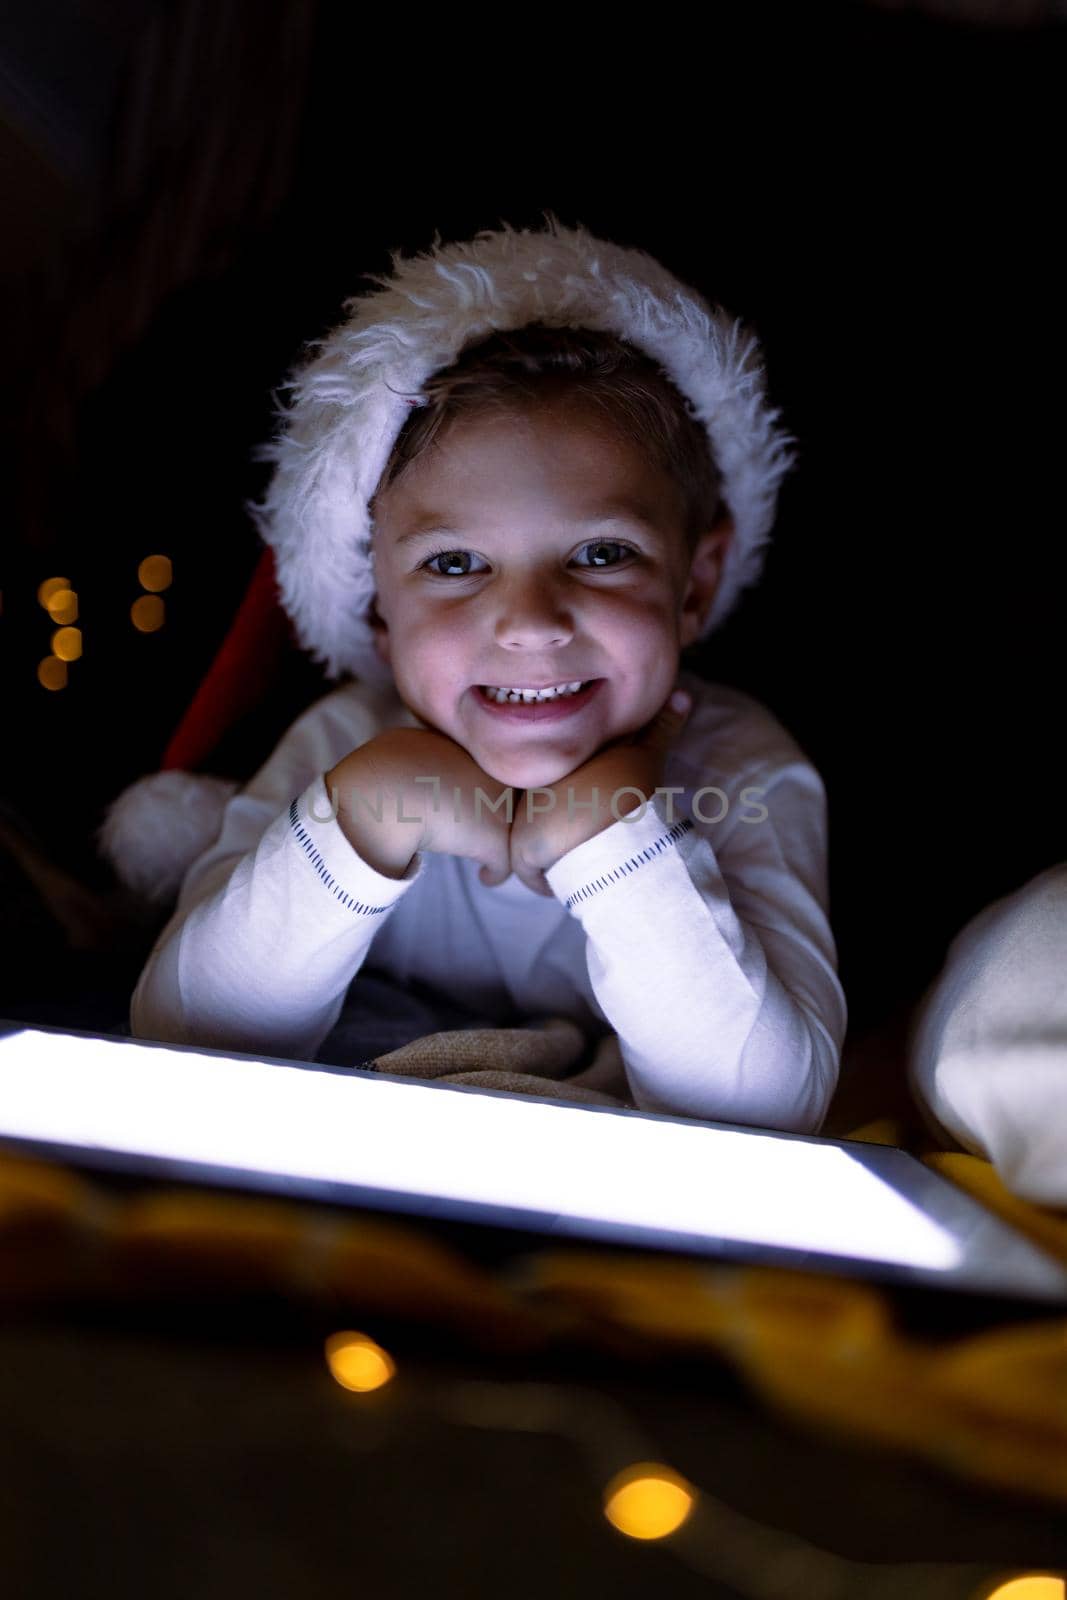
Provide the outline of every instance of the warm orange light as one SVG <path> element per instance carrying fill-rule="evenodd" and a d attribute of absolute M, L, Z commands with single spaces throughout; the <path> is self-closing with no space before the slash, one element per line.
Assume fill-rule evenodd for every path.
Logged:
<path fill-rule="evenodd" d="M 1062 1578 L 1050 1575 L 1032 1574 L 1018 1577 L 1008 1581 L 989 1593 L 985 1600 L 1065 1600 L 1065 1583 Z"/>
<path fill-rule="evenodd" d="M 165 616 L 165 603 L 156 594 L 140 596 L 131 606 L 131 619 L 135 628 L 144 633 L 156 631 L 164 626 Z"/>
<path fill-rule="evenodd" d="M 80 629 L 73 627 L 64 627 L 59 629 L 53 634 L 52 643 L 52 650 L 54 655 L 64 662 L 74 661 L 80 658 L 82 654 L 82 634 Z"/>
<path fill-rule="evenodd" d="M 53 592 L 48 601 L 46 608 L 53 622 L 60 625 L 73 624 L 78 618 L 78 602 L 76 593 L 71 588 L 62 588 Z"/>
<path fill-rule="evenodd" d="M 172 581 L 172 563 L 166 555 L 153 555 L 143 559 L 138 568 L 138 580 L 144 589 L 154 592 L 162 591 L 169 587 Z"/>
<path fill-rule="evenodd" d="M 625 1469 L 612 1479 L 604 1493 L 604 1511 L 607 1518 L 619 1531 L 635 1539 L 652 1540 L 664 1538 L 675 1532 L 689 1516 L 695 1502 L 695 1492 L 682 1476 L 660 1462 L 639 1462 Z"/>
<path fill-rule="evenodd" d="M 43 608 L 47 609 L 51 599 L 58 591 L 71 589 L 70 579 L 62 577 L 53 577 L 43 581 L 39 586 L 37 592 L 38 601 Z"/>
<path fill-rule="evenodd" d="M 369 1337 L 352 1330 L 344 1330 L 329 1336 L 325 1342 L 326 1359 L 331 1374 L 339 1385 L 350 1391 L 364 1393 L 381 1387 L 392 1378 L 395 1372 L 395 1365 L 385 1350 Z"/>
<path fill-rule="evenodd" d="M 37 669 L 37 675 L 39 683 L 48 690 L 59 690 L 67 685 L 68 673 L 66 663 L 54 656 L 50 655 L 40 662 Z"/>

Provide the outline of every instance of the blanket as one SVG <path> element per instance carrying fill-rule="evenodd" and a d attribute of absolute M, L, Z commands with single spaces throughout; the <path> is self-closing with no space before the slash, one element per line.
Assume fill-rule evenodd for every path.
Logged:
<path fill-rule="evenodd" d="M 616 1034 L 589 1035 L 568 1018 L 551 1016 L 526 1020 L 515 1026 L 502 1026 L 430 991 L 400 985 L 381 974 L 362 972 L 350 986 L 340 1018 L 317 1053 L 316 1061 L 401 1076 L 581 1103 L 633 1108 Z"/>

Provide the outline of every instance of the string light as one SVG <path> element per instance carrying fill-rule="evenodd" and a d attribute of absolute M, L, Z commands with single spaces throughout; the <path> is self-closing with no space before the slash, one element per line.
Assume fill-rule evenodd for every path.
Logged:
<path fill-rule="evenodd" d="M 54 691 L 67 687 L 68 675 L 66 663 L 53 655 L 49 655 L 40 662 L 37 669 L 38 682 L 46 689 Z"/>
<path fill-rule="evenodd" d="M 908 1562 L 871 1564 L 847 1558 L 740 1513 L 657 1458 L 637 1420 L 612 1397 L 590 1387 L 551 1382 L 459 1379 L 423 1384 L 434 1410 L 448 1421 L 474 1427 L 554 1434 L 568 1439 L 581 1450 L 594 1481 L 607 1481 L 602 1497 L 604 1515 L 615 1529 L 633 1539 L 662 1542 L 664 1549 L 687 1567 L 746 1600 L 876 1600 L 1066 1600 L 1062 1578 L 1032 1574 L 1010 1579 L 981 1563 Z M 409 1391 L 419 1381 L 408 1373 Z"/>
<path fill-rule="evenodd" d="M 65 626 L 78 620 L 78 601 L 76 593 L 71 588 L 61 588 L 52 593 L 45 608 L 53 622 Z"/>
<path fill-rule="evenodd" d="M 683 1477 L 664 1464 L 653 1462 L 640 1462 L 627 1467 L 610 1482 L 604 1492 L 604 1514 L 614 1527 L 631 1538 L 642 1540 L 662 1539 L 675 1532 L 687 1519 L 693 1508 L 695 1495 Z"/>
<path fill-rule="evenodd" d="M 395 1373 L 395 1365 L 386 1351 L 371 1338 L 351 1330 L 345 1330 L 329 1336 L 325 1342 L 326 1361 L 331 1374 L 339 1385 L 349 1391 L 363 1393 L 373 1391 L 388 1383 Z"/>
<path fill-rule="evenodd" d="M 173 577 L 172 564 L 169 557 L 157 553 L 142 559 L 138 567 L 138 581 L 148 593 L 140 596 L 131 606 L 131 619 L 135 628 L 142 633 L 154 632 L 163 627 L 165 620 L 165 604 L 158 593 L 171 585 Z"/>
<path fill-rule="evenodd" d="M 47 610 L 51 599 L 61 590 L 71 590 L 70 580 L 64 577 L 53 577 L 43 581 L 39 586 L 37 592 L 37 598 L 40 605 Z"/>
<path fill-rule="evenodd" d="M 82 635 L 81 630 L 75 627 L 64 627 L 59 629 L 53 634 L 52 643 L 53 655 L 63 662 L 70 662 L 81 658 L 82 652 Z"/>
<path fill-rule="evenodd" d="M 172 563 L 166 555 L 151 555 L 142 560 L 138 568 L 138 580 L 145 590 L 156 592 L 164 590 L 172 584 Z"/>
<path fill-rule="evenodd" d="M 83 645 L 81 630 L 70 625 L 77 621 L 79 613 L 78 598 L 67 577 L 53 576 L 42 581 L 36 590 L 38 602 L 57 626 L 51 640 L 51 654 L 40 661 L 37 668 L 37 678 L 42 687 L 50 691 L 62 689 L 69 685 L 67 663 L 81 658 Z"/>
<path fill-rule="evenodd" d="M 157 594 L 145 594 L 132 603 L 130 614 L 134 628 L 143 633 L 148 633 L 156 631 L 163 627 L 165 619 L 165 603 Z"/>

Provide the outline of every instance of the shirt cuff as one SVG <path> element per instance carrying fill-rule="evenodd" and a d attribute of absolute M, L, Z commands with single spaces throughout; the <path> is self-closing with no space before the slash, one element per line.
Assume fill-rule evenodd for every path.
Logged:
<path fill-rule="evenodd" d="M 326 789 L 325 774 L 321 774 L 290 804 L 288 815 L 290 835 L 325 889 L 341 904 L 356 912 L 372 913 L 390 908 L 406 891 L 422 871 L 422 856 L 416 853 L 402 878 L 395 878 L 381 873 L 365 861 L 346 836 L 338 821 Z"/>
<path fill-rule="evenodd" d="M 556 897 L 576 915 L 592 900 L 610 896 L 614 887 L 651 869 L 675 853 L 680 842 L 695 831 L 692 819 L 676 815 L 668 822 L 666 805 L 659 796 L 654 796 L 644 809 L 637 808 L 568 852 L 545 872 L 545 878 Z"/>

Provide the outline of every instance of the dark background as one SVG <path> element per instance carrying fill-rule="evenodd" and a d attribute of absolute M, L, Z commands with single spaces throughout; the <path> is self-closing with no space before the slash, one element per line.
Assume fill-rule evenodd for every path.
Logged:
<path fill-rule="evenodd" d="M 703 650 L 700 670 L 761 696 L 804 745 L 826 779 L 831 822 L 831 913 L 855 1031 L 910 1007 L 968 916 L 1066 854 L 1058 762 L 1063 584 L 1057 258 L 1066 34 L 1055 5 L 713 4 L 697 13 L 603 13 L 595 36 L 551 12 L 447 13 L 439 26 L 325 1 L 67 3 L 10 16 L 2 40 L 6 518 L 2 559 L 3 802 L 54 860 L 95 890 L 111 883 L 91 841 L 104 807 L 129 781 L 152 769 L 223 636 L 257 559 L 257 537 L 243 506 L 264 484 L 252 449 L 272 431 L 272 395 L 306 340 L 323 333 L 390 255 L 499 224 L 536 225 L 544 210 L 645 250 L 756 327 L 764 342 L 772 396 L 799 442 L 799 466 L 785 486 L 764 582 Z M 327 684 L 299 658 L 266 709 L 218 752 L 211 769 L 247 778 L 299 707 Z M 58 694 L 35 679 L 52 634 L 36 586 L 55 573 L 72 579 L 86 650 Z M 128 621 L 140 558 L 158 551 L 175 562 L 165 629 L 140 636 Z"/>

